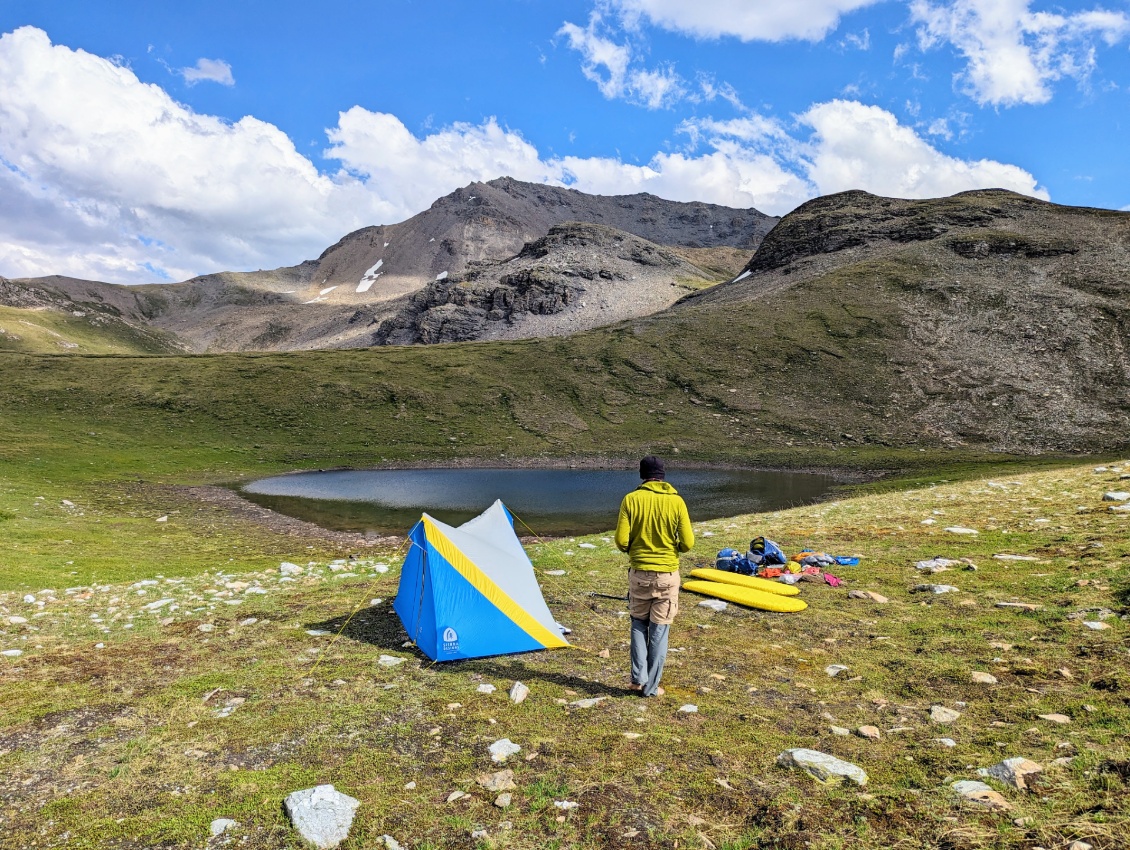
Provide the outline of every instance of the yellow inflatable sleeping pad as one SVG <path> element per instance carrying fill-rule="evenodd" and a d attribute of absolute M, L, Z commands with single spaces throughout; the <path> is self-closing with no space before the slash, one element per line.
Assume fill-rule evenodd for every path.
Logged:
<path fill-rule="evenodd" d="M 697 578 L 715 581 L 759 590 L 783 596 L 796 596 L 800 592 L 798 588 L 787 584 L 766 579 L 709 568 L 700 568 L 691 571 L 690 575 Z"/>
<path fill-rule="evenodd" d="M 777 612 L 798 612 L 807 608 L 807 603 L 798 598 L 778 595 L 751 588 L 711 581 L 692 580 L 683 583 L 682 588 L 697 593 L 718 598 L 748 607 Z"/>

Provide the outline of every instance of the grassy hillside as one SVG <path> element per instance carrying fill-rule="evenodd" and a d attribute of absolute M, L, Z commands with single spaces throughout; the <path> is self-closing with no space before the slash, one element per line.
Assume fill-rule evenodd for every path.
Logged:
<path fill-rule="evenodd" d="M 166 354 L 181 351 L 173 336 L 159 330 L 135 326 L 105 314 L 65 313 L 44 309 L 25 309 L 0 305 L 0 352 L 15 352 L 33 354 L 77 353 L 82 354 Z"/>
<path fill-rule="evenodd" d="M 5 536 L 16 522 L 53 522 L 60 537 L 88 524 L 114 525 L 124 547 L 95 583 L 58 571 L 32 590 L 0 593 L 0 649 L 23 652 L 0 660 L 0 828 L 11 847 L 204 847 L 212 818 L 231 817 L 239 823 L 227 840 L 249 848 L 300 847 L 280 803 L 290 791 L 328 782 L 362 802 L 344 850 L 375 847 L 387 833 L 406 847 L 607 848 L 999 848 L 1066 847 L 1073 839 L 1114 850 L 1130 828 L 1126 621 L 1130 590 L 1126 520 L 1101 501 L 1130 463 L 1097 473 L 1092 464 L 956 483 L 927 478 L 920 487 L 774 513 L 697 524 L 701 542 L 684 560 L 684 571 L 711 560 L 714 550 L 765 533 L 791 551 L 806 547 L 863 556 L 859 566 L 839 569 L 846 586 L 802 585 L 808 611 L 784 616 L 731 607 L 714 614 L 684 591 L 665 678 L 668 696 L 648 702 L 624 693 L 627 627 L 622 606 L 587 594 L 623 592 L 623 559 L 602 535 L 529 546 L 552 612 L 572 629 L 574 649 L 431 666 L 409 646 L 390 607 L 401 553 L 267 537 L 254 525 L 159 500 L 153 488 L 108 488 L 99 501 L 62 504 L 58 482 L 4 492 Z M 997 812 L 960 799 L 949 786 L 1014 755 L 1045 767 L 1026 792 L 989 780 L 1010 809 Z M 863 767 L 869 784 L 825 788 L 774 763 L 789 747 L 816 748 Z M 505 767 L 514 770 L 511 806 L 501 809 L 476 778 Z M 505 736 L 523 748 L 506 766 L 492 765 L 486 747 Z M 937 556 L 969 559 L 936 576 L 918 572 L 915 561 Z M 514 680 L 528 684 L 532 696 L 517 706 L 505 697 Z M 933 705 L 956 710 L 959 718 L 946 726 L 930 720 Z M 280 581 L 282 558 L 304 567 L 296 581 Z M 961 588 L 943 595 L 913 592 L 926 581 Z M 890 602 L 847 598 L 850 589 L 875 591 Z M 1033 612 L 996 606 L 1014 601 L 1037 604 Z M 978 535 L 947 533 L 950 525 L 972 527 Z M 976 683 L 972 673 L 992 674 L 996 683 Z M 377 664 L 381 656 L 403 659 L 396 667 Z M 878 741 L 853 732 L 873 725 Z M 994 560 L 1001 552 L 1036 560 Z M 168 473 L 177 458 L 156 459 Z M 144 538 L 155 561 L 136 548 Z M 1093 632 L 1083 620 L 1110 626 Z"/>

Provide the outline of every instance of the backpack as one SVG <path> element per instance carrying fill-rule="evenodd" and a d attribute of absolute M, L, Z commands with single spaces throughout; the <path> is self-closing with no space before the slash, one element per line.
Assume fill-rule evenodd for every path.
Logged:
<path fill-rule="evenodd" d="M 718 552 L 715 565 L 716 569 L 728 572 L 735 572 L 735 563 L 741 557 L 737 551 L 731 548 L 726 548 Z"/>
<path fill-rule="evenodd" d="M 777 544 L 762 536 L 753 539 L 750 544 L 750 560 L 755 560 L 762 564 L 785 564 L 788 560 Z"/>

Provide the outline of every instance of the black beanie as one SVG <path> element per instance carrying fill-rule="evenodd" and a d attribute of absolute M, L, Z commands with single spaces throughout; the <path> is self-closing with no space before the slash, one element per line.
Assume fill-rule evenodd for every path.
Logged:
<path fill-rule="evenodd" d="M 660 458 L 650 455 L 643 458 L 640 463 L 640 477 L 645 480 L 650 479 L 659 479 L 661 480 L 665 478 L 665 469 L 663 461 Z"/>

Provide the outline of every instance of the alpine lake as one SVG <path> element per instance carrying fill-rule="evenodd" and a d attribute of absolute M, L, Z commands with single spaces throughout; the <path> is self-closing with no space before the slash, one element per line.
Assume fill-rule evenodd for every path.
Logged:
<path fill-rule="evenodd" d="M 515 528 L 520 536 L 551 537 L 591 534 L 614 529 L 621 498 L 641 483 L 636 470 L 504 468 L 431 468 L 427 469 L 307 471 L 262 479 L 237 487 L 240 495 L 266 508 L 334 530 L 381 535 L 403 535 L 425 514 L 455 526 L 473 518 L 499 498 L 515 517 Z M 679 469 L 670 471 L 667 479 L 686 501 L 692 522 L 783 509 L 817 501 L 829 494 L 838 482 L 833 476 L 821 473 L 732 469 Z"/>

